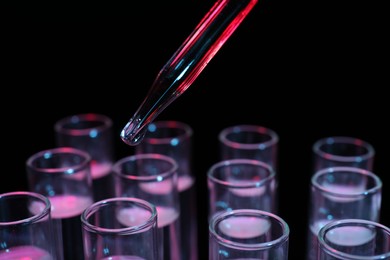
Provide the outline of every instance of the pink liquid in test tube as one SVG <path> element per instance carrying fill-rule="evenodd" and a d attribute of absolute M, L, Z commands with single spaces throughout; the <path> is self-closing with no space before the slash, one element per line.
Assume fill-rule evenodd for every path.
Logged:
<path fill-rule="evenodd" d="M 33 246 L 19 246 L 15 247 L 12 247 L 5 250 L 0 251 L 0 260 L 53 260 L 54 258 L 46 251 L 40 248 Z"/>

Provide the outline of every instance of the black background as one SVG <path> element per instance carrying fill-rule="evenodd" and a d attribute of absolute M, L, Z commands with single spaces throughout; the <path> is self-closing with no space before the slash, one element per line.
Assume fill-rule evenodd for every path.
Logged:
<path fill-rule="evenodd" d="M 222 128 L 237 124 L 258 124 L 275 130 L 280 138 L 279 148 L 280 188 L 279 215 L 286 220 L 291 229 L 289 253 L 291 259 L 303 259 L 307 226 L 307 207 L 311 170 L 311 146 L 319 138 L 338 135 L 354 136 L 370 142 L 376 150 L 374 172 L 383 179 L 382 223 L 390 227 L 390 196 L 388 120 L 389 104 L 385 89 L 389 86 L 388 45 L 385 41 L 388 29 L 385 25 L 384 6 L 380 6 L 378 1 L 279 1 L 265 0 L 259 2 L 188 90 L 159 115 L 158 119 L 180 120 L 191 125 L 194 130 L 193 168 L 197 181 L 199 221 L 200 259 L 207 259 L 207 199 L 206 170 L 217 161 L 218 151 L 217 134 Z M 73 3 L 65 2 L 10 5 L 2 4 L 1 69 L 2 100 L 1 104 L 2 166 L 0 186 L 1 192 L 27 189 L 25 169 L 25 160 L 35 152 L 54 147 L 54 124 L 58 119 L 73 114 L 93 112 L 109 115 L 114 121 L 116 159 L 132 154 L 134 150 L 120 140 L 119 133 L 141 103 L 157 73 L 195 27 L 214 1 L 169 1 L 154 3 L 147 1 L 132 1 L 126 4 L 113 2 Z"/>

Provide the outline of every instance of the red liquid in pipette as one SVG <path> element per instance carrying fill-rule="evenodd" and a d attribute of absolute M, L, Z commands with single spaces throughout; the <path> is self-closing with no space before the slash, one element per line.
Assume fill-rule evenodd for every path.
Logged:
<path fill-rule="evenodd" d="M 120 136 L 125 143 L 129 145 L 136 145 L 141 142 L 146 132 L 147 126 L 170 104 L 186 90 L 191 85 L 222 46 L 249 13 L 259 0 L 218 0 L 208 12 L 190 35 L 161 70 L 158 74 L 149 91 L 146 97 L 136 112 L 123 129 Z"/>

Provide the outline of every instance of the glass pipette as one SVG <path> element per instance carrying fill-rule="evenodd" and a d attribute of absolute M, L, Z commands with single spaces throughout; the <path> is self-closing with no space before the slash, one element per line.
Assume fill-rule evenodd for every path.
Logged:
<path fill-rule="evenodd" d="M 218 0 L 207 13 L 189 36 L 159 72 L 145 98 L 134 115 L 130 119 L 121 132 L 120 137 L 126 144 L 134 146 L 141 142 L 146 132 L 147 127 L 162 111 L 185 91 L 194 81 L 222 46 L 253 8 L 259 0 Z"/>

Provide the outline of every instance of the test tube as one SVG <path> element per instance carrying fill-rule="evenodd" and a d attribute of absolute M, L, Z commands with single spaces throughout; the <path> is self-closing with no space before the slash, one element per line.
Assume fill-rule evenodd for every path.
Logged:
<path fill-rule="evenodd" d="M 248 209 L 236 209 L 238 210 L 227 211 L 223 213 L 212 216 L 209 226 L 209 260 L 240 259 L 255 259 L 270 260 L 274 259 L 281 260 L 288 260 L 289 237 L 290 231 L 288 224 L 280 217 L 272 213 L 260 210 Z"/>
<path fill-rule="evenodd" d="M 157 228 L 157 214 L 156 207 L 147 201 L 135 198 L 119 197 L 115 197 L 97 202 L 86 208 L 81 216 L 83 236 L 85 260 L 96 260 L 129 259 L 137 260 L 145 259 L 162 260 L 158 251 L 159 240 Z"/>
<path fill-rule="evenodd" d="M 234 209 L 258 209 L 274 213 L 276 212 L 275 203 L 275 172 L 271 166 L 263 162 L 257 160 L 243 159 L 233 159 L 229 160 L 224 160 L 216 163 L 210 167 L 207 173 L 209 197 L 209 219 L 215 215 L 225 211 L 230 211 Z"/>
<path fill-rule="evenodd" d="M 29 190 L 47 196 L 51 203 L 51 211 L 55 226 L 57 232 L 62 234 L 62 238 L 64 253 L 64 259 L 80 260 L 84 260 L 82 234 L 80 217 L 82 213 L 87 207 L 93 203 L 93 198 L 92 181 L 90 169 L 91 156 L 84 151 L 71 147 L 58 147 L 37 152 L 29 157 L 26 163 Z"/>
<path fill-rule="evenodd" d="M 158 228 L 161 242 L 159 250 L 163 255 L 163 259 L 171 259 L 176 260 L 181 258 L 180 218 L 180 214 L 179 195 L 177 187 L 177 183 L 178 173 L 177 175 L 178 166 L 175 160 L 168 156 L 160 154 L 139 154 L 128 156 L 121 159 L 114 163 L 113 169 L 116 197 L 133 197 L 145 200 L 155 205 L 157 210 L 158 220 Z"/>
<path fill-rule="evenodd" d="M 323 226 L 332 221 L 350 218 L 356 218 L 374 221 L 379 221 L 380 215 L 382 192 L 382 182 L 380 178 L 372 172 L 362 169 L 354 167 L 330 167 L 316 172 L 311 179 L 311 189 L 309 209 L 309 221 L 307 241 L 307 259 L 310 260 L 316 259 L 317 254 L 318 242 L 317 236 L 319 231 Z"/>
<path fill-rule="evenodd" d="M 58 147 L 73 147 L 87 152 L 91 157 L 91 171 L 94 199 L 95 202 L 103 199 L 112 197 L 114 194 L 113 190 L 112 175 L 110 174 L 112 165 L 114 161 L 113 142 L 113 121 L 107 116 L 102 114 L 92 113 L 88 113 L 86 114 L 78 114 L 65 117 L 57 121 L 54 126 L 56 143 Z"/>
<path fill-rule="evenodd" d="M 193 129 L 187 124 L 183 122 L 172 120 L 167 121 L 157 121 L 150 124 L 146 134 L 142 142 L 135 147 L 136 154 L 153 153 L 163 154 L 169 156 L 175 160 L 178 165 L 178 186 L 180 206 L 181 240 L 181 247 L 182 259 L 191 260 L 198 260 L 197 225 L 197 216 L 195 178 L 192 172 L 192 147 Z"/>
<path fill-rule="evenodd" d="M 41 260 L 63 260 L 62 240 L 61 235 L 55 230 L 53 221 L 51 217 L 51 204 L 48 198 L 38 193 L 26 191 L 17 191 L 0 194 L 0 260 L 20 259 Z"/>

